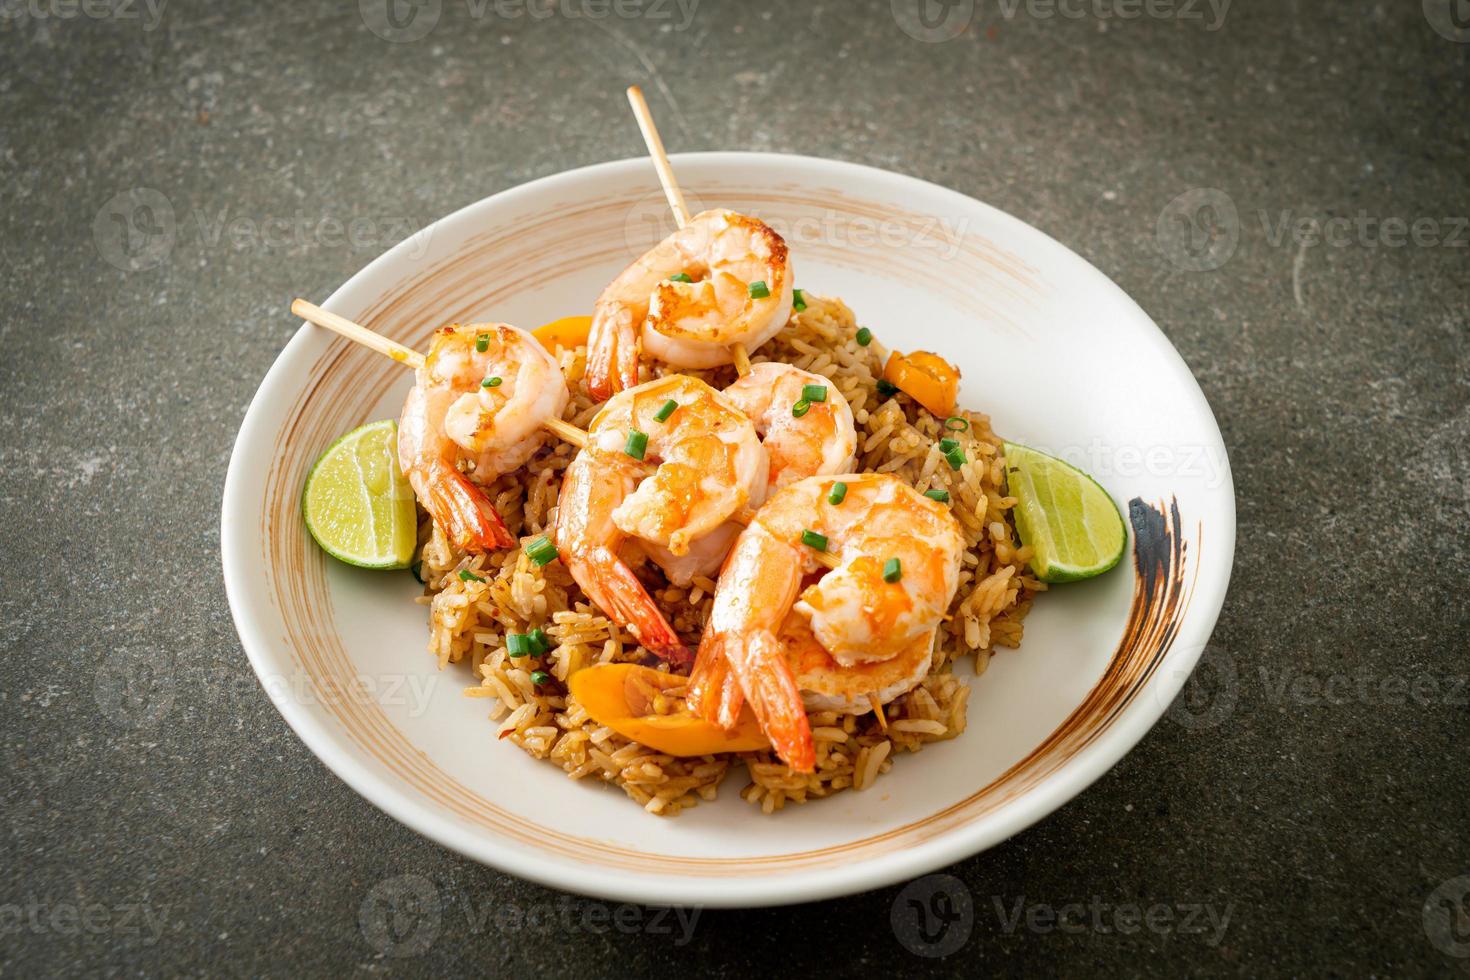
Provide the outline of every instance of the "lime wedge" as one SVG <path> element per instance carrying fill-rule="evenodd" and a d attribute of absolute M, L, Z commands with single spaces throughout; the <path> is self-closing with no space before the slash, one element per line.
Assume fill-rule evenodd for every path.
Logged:
<path fill-rule="evenodd" d="M 1085 473 L 1058 459 L 1020 445 L 1004 443 L 1009 494 L 1018 499 L 1013 514 L 1021 542 L 1034 550 L 1030 566 L 1039 578 L 1050 583 L 1072 582 L 1098 576 L 1116 566 L 1126 550 L 1127 535 L 1122 513 L 1107 492 Z"/>
<path fill-rule="evenodd" d="M 315 462 L 306 479 L 302 501 L 304 521 L 315 541 L 332 556 L 354 566 L 377 569 L 408 568 L 415 550 L 417 523 L 414 493 L 396 463 L 397 424 L 392 419 L 367 424 L 339 438 Z"/>

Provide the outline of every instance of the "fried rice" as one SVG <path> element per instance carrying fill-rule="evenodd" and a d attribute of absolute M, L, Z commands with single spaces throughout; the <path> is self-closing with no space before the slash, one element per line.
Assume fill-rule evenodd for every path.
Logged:
<path fill-rule="evenodd" d="M 422 578 L 430 614 L 429 650 L 441 666 L 467 664 L 477 682 L 464 693 L 488 700 L 498 739 L 560 767 L 572 779 L 592 778 L 614 784 L 651 813 L 669 816 L 714 797 L 733 764 L 742 762 L 750 781 L 739 794 L 766 813 L 849 789 L 865 790 L 894 765 L 896 756 L 963 733 L 970 689 L 952 670 L 958 659 L 972 654 L 977 676 L 998 647 L 1017 647 L 1034 595 L 1047 587 L 1026 569 L 1030 551 L 1019 544 L 1007 513 L 1016 501 L 1005 495 L 1003 447 L 984 414 L 963 411 L 969 429 L 957 433 L 904 395 L 881 396 L 876 383 L 882 368 L 874 348 L 858 344 L 856 317 L 841 300 L 804 293 L 807 307 L 751 360 L 776 360 L 828 377 L 849 401 L 858 427 L 858 471 L 892 473 L 921 490 L 946 489 L 965 541 L 958 591 L 940 628 L 930 671 L 919 686 L 885 706 L 886 731 L 875 715 L 808 714 L 817 755 L 814 773 L 795 773 L 768 751 L 678 759 L 633 742 L 593 720 L 567 691 L 566 682 L 577 670 L 604 662 L 656 663 L 631 634 L 592 605 L 559 561 L 539 568 L 521 549 L 475 555 L 460 552 L 425 518 L 420 528 Z M 570 444 L 549 442 L 525 467 L 490 484 L 486 492 L 510 530 L 526 542 L 553 528 L 561 475 L 577 451 Z M 652 562 L 637 567 L 637 573 L 675 630 L 689 639 L 700 636 L 716 583 L 700 576 L 687 588 L 673 586 Z M 586 349 L 561 353 L 561 364 L 572 394 L 564 419 L 585 429 L 599 407 L 588 396 L 583 379 Z M 541 626 L 553 642 L 548 654 L 512 659 L 506 650 L 506 634 L 527 632 Z M 938 445 L 946 437 L 959 439 L 968 461 L 954 471 Z M 735 380 L 734 369 L 729 367 L 692 373 L 720 389 Z"/>

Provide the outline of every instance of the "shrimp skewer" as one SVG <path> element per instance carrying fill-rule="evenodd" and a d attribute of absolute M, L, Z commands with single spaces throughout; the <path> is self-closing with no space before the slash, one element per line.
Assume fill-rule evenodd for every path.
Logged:
<path fill-rule="evenodd" d="M 703 369 L 733 363 L 742 377 L 751 369 L 748 353 L 779 331 L 789 318 L 794 281 L 784 240 L 772 228 L 754 218 L 725 210 L 707 211 L 691 217 L 641 90 L 633 85 L 626 92 L 679 229 L 632 265 L 606 288 L 597 303 L 589 343 L 587 382 L 593 397 L 600 401 L 638 382 L 640 350 L 679 368 Z"/>
<path fill-rule="evenodd" d="M 480 487 L 522 466 L 544 444 L 546 420 L 559 419 L 570 397 L 557 363 L 531 335 L 508 324 L 453 325 L 439 328 L 404 405 L 399 425 L 398 462 L 425 508 L 460 549 L 482 551 L 514 546 L 515 541 Z"/>
<path fill-rule="evenodd" d="M 292 304 L 292 312 L 308 322 L 327 328 L 352 341 L 373 350 L 409 367 L 417 369 L 422 368 L 426 359 L 423 355 L 351 321 L 298 298 Z M 541 423 L 548 432 L 580 448 L 585 448 L 588 443 L 588 433 L 558 418 L 546 418 Z M 747 509 L 731 517 L 740 527 L 749 522 L 751 514 Z M 719 551 L 721 559 L 728 547 Z M 752 496 L 752 502 L 758 501 L 760 497 Z M 717 568 L 720 561 L 716 560 L 713 567 Z"/>
<path fill-rule="evenodd" d="M 812 770 L 814 750 L 795 664 L 812 692 L 857 707 L 876 694 L 880 703 L 909 689 L 926 673 L 933 635 L 958 586 L 963 539 L 952 513 L 889 474 L 808 477 L 772 495 L 739 538 L 722 572 L 690 685 L 690 706 L 707 719 L 730 728 L 747 699 L 781 759 L 798 772 Z M 837 568 L 803 589 L 804 577 L 819 571 L 811 543 L 816 542 L 838 558 Z M 781 638 L 805 628 L 825 659 L 813 662 L 808 649 Z M 832 487 L 845 482 L 846 492 L 833 502 Z"/>
<path fill-rule="evenodd" d="M 670 162 L 646 101 L 639 86 L 633 85 L 625 91 L 676 221 L 677 227 L 681 229 L 690 222 L 691 216 L 682 191 L 678 185 Z M 751 364 L 746 346 L 738 342 L 731 346 L 730 352 L 738 373 L 742 377 L 749 373 Z"/>
<path fill-rule="evenodd" d="M 693 543 L 744 510 L 754 493 L 765 488 L 768 461 L 750 421 L 715 390 L 694 378 L 672 375 L 626 390 L 608 401 L 589 426 L 587 445 L 575 458 L 564 474 L 557 520 L 557 541 L 566 567 L 584 591 L 604 612 L 631 630 L 643 645 L 670 662 L 687 663 L 691 655 L 619 553 L 629 538 L 666 550 L 674 556 L 687 555 Z"/>
<path fill-rule="evenodd" d="M 473 552 L 512 547 L 516 542 L 482 490 L 467 478 L 460 466 L 465 465 L 483 484 L 522 465 L 542 443 L 537 428 L 584 446 L 586 434 L 559 418 L 570 397 L 558 365 L 533 336 L 508 324 L 454 325 L 439 330 L 428 357 L 298 297 L 291 306 L 292 313 L 416 370 L 416 383 L 405 402 L 399 429 L 399 463 L 421 502 L 457 546 Z"/>

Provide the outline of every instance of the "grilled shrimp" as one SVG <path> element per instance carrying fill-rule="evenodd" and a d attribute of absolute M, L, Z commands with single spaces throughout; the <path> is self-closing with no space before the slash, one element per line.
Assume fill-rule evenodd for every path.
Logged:
<path fill-rule="evenodd" d="M 752 497 L 751 506 L 760 505 L 767 494 L 807 476 L 847 472 L 854 461 L 856 438 L 853 417 L 847 401 L 827 378 L 780 363 L 753 364 L 751 372 L 721 392 L 752 420 L 770 461 L 768 486 Z M 697 576 L 715 576 L 743 527 L 733 521 L 700 537 L 685 555 L 675 556 L 666 549 L 646 544 L 642 549 L 676 585 L 687 585 Z M 804 398 L 808 388 L 822 388 L 824 401 L 812 401 Z M 798 404 L 807 402 L 796 415 Z"/>
<path fill-rule="evenodd" d="M 710 210 L 699 214 L 636 261 L 606 287 L 596 304 L 588 342 L 587 387 L 599 402 L 638 384 L 640 347 L 645 354 L 679 368 L 704 369 L 732 363 L 731 345 L 741 344 L 751 352 L 780 331 L 790 315 L 794 279 L 785 242 L 774 230 L 760 220 L 726 210 Z M 673 275 L 690 281 L 673 281 Z"/>
<path fill-rule="evenodd" d="M 558 545 L 568 570 L 594 603 L 615 620 L 629 627 L 643 645 L 671 662 L 687 662 L 690 654 L 618 552 L 628 538 L 666 549 L 674 556 L 686 555 L 698 538 L 716 529 L 747 505 L 753 493 L 766 485 L 767 459 L 750 421 L 711 387 L 693 378 L 673 374 L 627 390 L 612 398 L 591 421 L 588 446 L 578 453 L 564 474 L 557 519 Z"/>
<path fill-rule="evenodd" d="M 826 378 L 780 362 L 753 364 L 750 372 L 725 389 L 723 393 L 753 421 L 770 458 L 769 489 L 773 492 L 806 477 L 847 472 L 851 469 L 857 444 L 853 414 L 843 394 Z M 822 390 L 822 400 L 807 399 L 817 388 Z"/>
<path fill-rule="evenodd" d="M 826 696 L 812 676 L 838 676 L 833 688 L 845 703 L 857 703 L 859 694 L 892 699 L 923 677 L 933 633 L 957 589 L 963 541 L 959 526 L 948 510 L 887 473 L 843 476 L 847 489 L 838 503 L 831 503 L 834 476 L 811 477 L 773 494 L 739 538 L 722 573 L 691 681 L 691 703 L 706 718 L 732 728 L 746 699 L 783 762 L 798 771 L 811 771 L 815 758 L 802 690 L 803 682 L 815 694 Z M 781 633 L 805 627 L 831 663 L 814 662 Z M 836 556 L 839 565 L 803 589 L 803 578 L 821 570 L 811 555 L 815 543 Z M 792 613 L 806 621 L 787 626 Z"/>
<path fill-rule="evenodd" d="M 560 417 L 570 395 L 557 363 L 529 333 L 506 324 L 456 324 L 440 328 L 404 406 L 399 425 L 398 448 L 400 466 L 422 504 L 458 548 L 477 552 L 513 546 L 516 542 L 480 487 L 523 465 L 544 442 L 543 422 Z"/>

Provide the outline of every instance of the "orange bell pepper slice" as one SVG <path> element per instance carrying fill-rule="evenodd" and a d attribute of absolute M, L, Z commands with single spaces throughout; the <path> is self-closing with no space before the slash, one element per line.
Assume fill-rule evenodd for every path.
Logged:
<path fill-rule="evenodd" d="M 954 414 L 957 402 L 960 374 L 956 367 L 937 355 L 926 351 L 916 351 L 906 354 L 891 352 L 882 376 L 936 416 L 946 418 Z"/>
<path fill-rule="evenodd" d="M 574 349 L 587 343 L 592 320 L 592 316 L 568 316 L 547 323 L 535 329 L 532 333 L 545 348 L 555 356 L 559 348 Z"/>
<path fill-rule="evenodd" d="M 735 729 L 728 732 L 716 724 L 695 716 L 680 702 L 675 711 L 667 714 L 654 713 L 653 698 L 661 691 L 687 685 L 688 678 L 633 664 L 599 664 L 571 675 L 568 685 L 571 694 L 595 721 L 634 741 L 660 752 L 677 757 L 699 756 L 727 752 L 743 752 L 769 748 L 770 744 L 748 707 L 742 712 Z"/>

